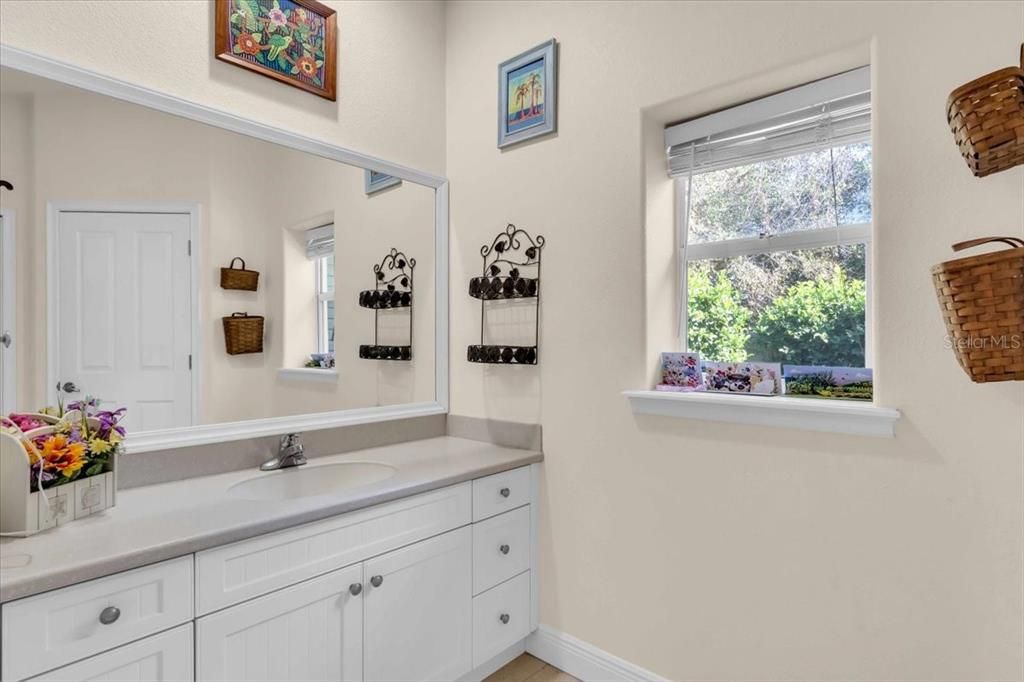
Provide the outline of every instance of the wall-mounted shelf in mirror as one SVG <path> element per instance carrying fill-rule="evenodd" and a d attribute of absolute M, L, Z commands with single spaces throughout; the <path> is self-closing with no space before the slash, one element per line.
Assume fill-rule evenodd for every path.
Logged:
<path fill-rule="evenodd" d="M 407 361 L 412 360 L 413 324 L 413 290 L 416 259 L 407 257 L 402 251 L 392 248 L 379 264 L 373 266 L 375 289 L 361 291 L 358 298 L 360 307 L 372 309 L 374 313 L 374 344 L 360 345 L 359 354 L 360 359 Z M 408 325 L 408 345 L 380 344 L 380 325 L 381 311 L 407 309 Z"/>
<path fill-rule="evenodd" d="M 30 192 L 5 193 L 19 218 L 19 258 L 46 253 L 46 268 L 17 268 L 18 291 L 46 291 L 49 315 L 24 315 L 31 323 L 19 329 L 17 411 L 33 412 L 56 401 L 52 388 L 60 378 L 103 400 L 101 409 L 126 406 L 127 450 L 139 452 L 448 412 L 447 179 L 98 74 L 0 44 L 0 92 L 5 130 L 29 143 L 0 149 L 0 163 L 11 180 L 33 168 L 37 179 Z M 359 302 L 381 319 L 378 338 L 359 352 L 334 352 L 337 382 L 282 381 L 280 368 L 302 368 L 314 357 L 366 342 L 366 313 L 355 301 L 366 284 L 366 266 L 384 254 L 406 261 L 407 286 L 389 270 Z M 220 337 L 221 317 L 243 309 L 268 319 L 262 354 L 227 355 Z M 240 252 L 261 271 L 257 291 L 222 289 L 214 266 L 229 264 Z M 367 168 L 403 180 L 383 201 L 365 201 L 365 172 Z M 332 247 L 324 253 L 308 251 L 309 229 L 333 225 Z M 414 336 L 423 352 L 396 372 L 384 362 L 371 372 L 361 358 L 410 360 Z M 412 295 L 412 261 L 390 247 L 396 243 L 417 256 L 418 291 Z M 89 288 L 87 304 L 77 307 L 73 293 Z M 163 373 L 159 380 L 137 381 L 140 371 Z M 36 212 L 28 197 L 48 210 Z"/>
<path fill-rule="evenodd" d="M 509 223 L 505 230 L 497 235 L 489 246 L 484 244 L 480 252 L 483 259 L 482 276 L 470 278 L 469 295 L 481 301 L 481 312 L 480 343 L 467 347 L 467 361 L 474 363 L 491 364 L 536 365 L 539 357 L 539 322 L 541 254 L 546 240 L 540 234 L 533 238 L 525 231 Z M 485 339 L 488 309 L 487 302 L 503 300 L 510 301 L 517 299 L 534 299 L 533 345 L 486 344 Z"/>

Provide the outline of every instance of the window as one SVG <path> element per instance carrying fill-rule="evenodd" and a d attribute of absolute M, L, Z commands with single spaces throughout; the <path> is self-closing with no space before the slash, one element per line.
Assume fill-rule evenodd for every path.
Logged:
<path fill-rule="evenodd" d="M 314 262 L 315 281 L 314 285 L 316 313 L 317 353 L 333 353 L 335 349 L 335 312 L 334 289 L 334 225 L 330 224 L 306 230 L 306 257 Z"/>
<path fill-rule="evenodd" d="M 870 288 L 871 193 L 870 94 L 866 67 L 667 128 L 669 164 L 677 186 L 679 264 L 680 344 L 684 349 L 699 352 L 706 360 L 732 362 L 748 360 L 789 364 L 870 367 Z"/>
<path fill-rule="evenodd" d="M 333 353 L 335 349 L 335 312 L 334 289 L 334 258 L 333 254 L 316 259 L 316 292 L 317 314 L 317 353 Z"/>

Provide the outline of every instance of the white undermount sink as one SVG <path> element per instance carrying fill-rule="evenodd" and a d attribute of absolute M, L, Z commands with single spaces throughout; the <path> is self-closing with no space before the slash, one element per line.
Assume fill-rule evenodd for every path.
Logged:
<path fill-rule="evenodd" d="M 397 468 L 387 464 L 372 462 L 344 462 L 332 464 L 299 466 L 266 473 L 230 486 L 227 491 L 229 497 L 240 499 L 259 500 L 283 500 L 336 493 L 388 479 L 396 473 Z"/>

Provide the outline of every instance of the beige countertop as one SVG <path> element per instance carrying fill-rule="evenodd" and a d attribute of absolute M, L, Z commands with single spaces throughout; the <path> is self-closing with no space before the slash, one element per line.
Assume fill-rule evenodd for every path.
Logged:
<path fill-rule="evenodd" d="M 116 508 L 27 538 L 0 538 L 0 603 L 175 557 L 477 478 L 543 460 L 539 452 L 506 448 L 483 442 L 447 437 L 438 437 L 312 459 L 302 470 L 333 463 L 368 461 L 386 463 L 398 468 L 394 476 L 382 481 L 348 489 L 335 494 L 275 501 L 234 499 L 225 494 L 230 485 L 259 476 L 288 476 L 289 470 L 263 473 L 250 469 L 118 491 Z"/>

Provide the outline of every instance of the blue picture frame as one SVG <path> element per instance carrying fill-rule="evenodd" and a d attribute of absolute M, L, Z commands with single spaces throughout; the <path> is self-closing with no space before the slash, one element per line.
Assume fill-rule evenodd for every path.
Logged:
<path fill-rule="evenodd" d="M 555 132 L 557 128 L 557 43 L 554 38 L 499 64 L 498 70 L 498 149 Z"/>
<path fill-rule="evenodd" d="M 368 169 L 364 169 L 364 174 L 365 194 L 370 195 L 385 189 L 396 186 L 401 184 L 402 180 L 399 178 Z"/>

